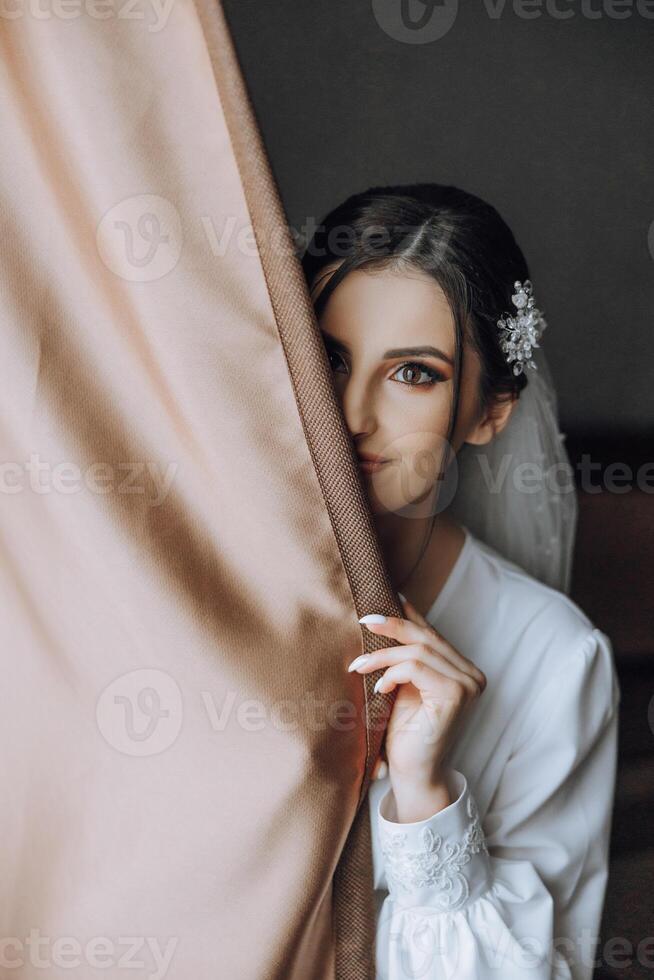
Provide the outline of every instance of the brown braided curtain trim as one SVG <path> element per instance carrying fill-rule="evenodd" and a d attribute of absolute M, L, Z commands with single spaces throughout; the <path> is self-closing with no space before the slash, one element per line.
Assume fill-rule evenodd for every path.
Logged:
<path fill-rule="evenodd" d="M 261 262 L 306 437 L 359 616 L 372 609 L 388 615 L 402 615 L 383 560 L 349 435 L 333 391 L 330 368 L 304 277 L 240 67 L 222 5 L 214 0 L 196 0 L 260 255 Z M 388 715 L 396 695 L 373 695 L 372 690 L 379 672 L 361 677 L 365 694 L 367 740 L 366 762 L 358 809 L 334 876 L 334 921 L 336 940 L 336 980 L 375 980 L 374 945 L 375 938 L 370 819 L 366 799 L 372 768 L 378 756 Z M 362 648 L 366 653 L 391 645 L 392 641 L 362 629 Z"/>

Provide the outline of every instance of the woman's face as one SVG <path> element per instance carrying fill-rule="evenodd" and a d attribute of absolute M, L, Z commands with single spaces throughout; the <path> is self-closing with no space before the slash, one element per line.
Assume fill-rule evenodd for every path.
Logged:
<path fill-rule="evenodd" d="M 383 270 L 356 270 L 348 274 L 332 294 L 319 321 L 332 366 L 335 386 L 357 453 L 380 456 L 384 462 L 375 467 L 360 467 L 374 512 L 394 511 L 428 498 L 447 459 L 445 450 L 453 388 L 455 323 L 444 293 L 434 280 L 418 271 L 401 273 Z M 485 443 L 493 434 L 476 414 L 481 365 L 476 351 L 466 342 L 463 359 L 459 415 L 451 449 L 456 452 L 465 441 Z M 323 285 L 313 292 L 314 302 Z"/>

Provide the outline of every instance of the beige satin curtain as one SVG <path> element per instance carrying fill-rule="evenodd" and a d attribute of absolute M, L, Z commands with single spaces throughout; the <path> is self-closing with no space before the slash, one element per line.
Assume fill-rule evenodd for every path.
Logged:
<path fill-rule="evenodd" d="M 386 645 L 356 623 L 365 611 L 399 612 L 383 566 L 351 450 L 332 392 L 327 364 L 222 12 L 207 0 L 175 0 L 168 4 L 6 0 L 0 23 L 2 141 L 0 567 L 2 590 L 0 961 L 2 975 L 22 978 L 166 977 L 170 980 L 294 980 L 374 977 L 369 829 L 364 798 L 391 698 L 371 696 L 374 679 L 346 674 L 346 664 L 363 649 Z M 334 708 L 343 700 L 352 707 L 349 724 Z"/>

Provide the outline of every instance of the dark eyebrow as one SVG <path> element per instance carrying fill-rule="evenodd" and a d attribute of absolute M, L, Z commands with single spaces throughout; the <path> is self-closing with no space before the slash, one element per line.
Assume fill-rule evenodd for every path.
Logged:
<path fill-rule="evenodd" d="M 438 348 L 431 346 L 422 346 L 418 347 L 399 348 L 386 351 L 383 356 L 386 359 L 409 356 L 432 356 L 445 361 L 451 366 L 454 366 L 453 361 L 447 354 Z"/>
<path fill-rule="evenodd" d="M 454 367 L 453 360 L 443 351 L 435 347 L 427 346 L 396 348 L 388 350 L 382 355 L 384 359 L 391 359 L 400 357 L 423 356 L 432 356 L 442 360 Z M 349 347 L 330 335 L 327 331 L 323 330 L 322 333 L 326 339 L 334 349 L 345 353 L 349 353 Z"/>

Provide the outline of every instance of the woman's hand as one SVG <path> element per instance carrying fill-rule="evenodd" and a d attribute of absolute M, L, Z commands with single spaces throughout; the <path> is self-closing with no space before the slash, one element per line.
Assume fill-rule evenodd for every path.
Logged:
<path fill-rule="evenodd" d="M 399 817 L 402 822 L 420 820 L 450 803 L 444 772 L 446 754 L 453 744 L 469 704 L 477 699 L 486 687 L 486 677 L 476 666 L 443 638 L 407 599 L 401 597 L 404 611 L 409 618 L 387 617 L 384 623 L 363 623 L 373 632 L 394 638 L 403 645 L 383 649 L 356 659 L 348 669 L 364 674 L 387 667 L 377 684 L 375 691 L 387 693 L 400 686 L 389 718 L 385 740 L 386 758 Z"/>

